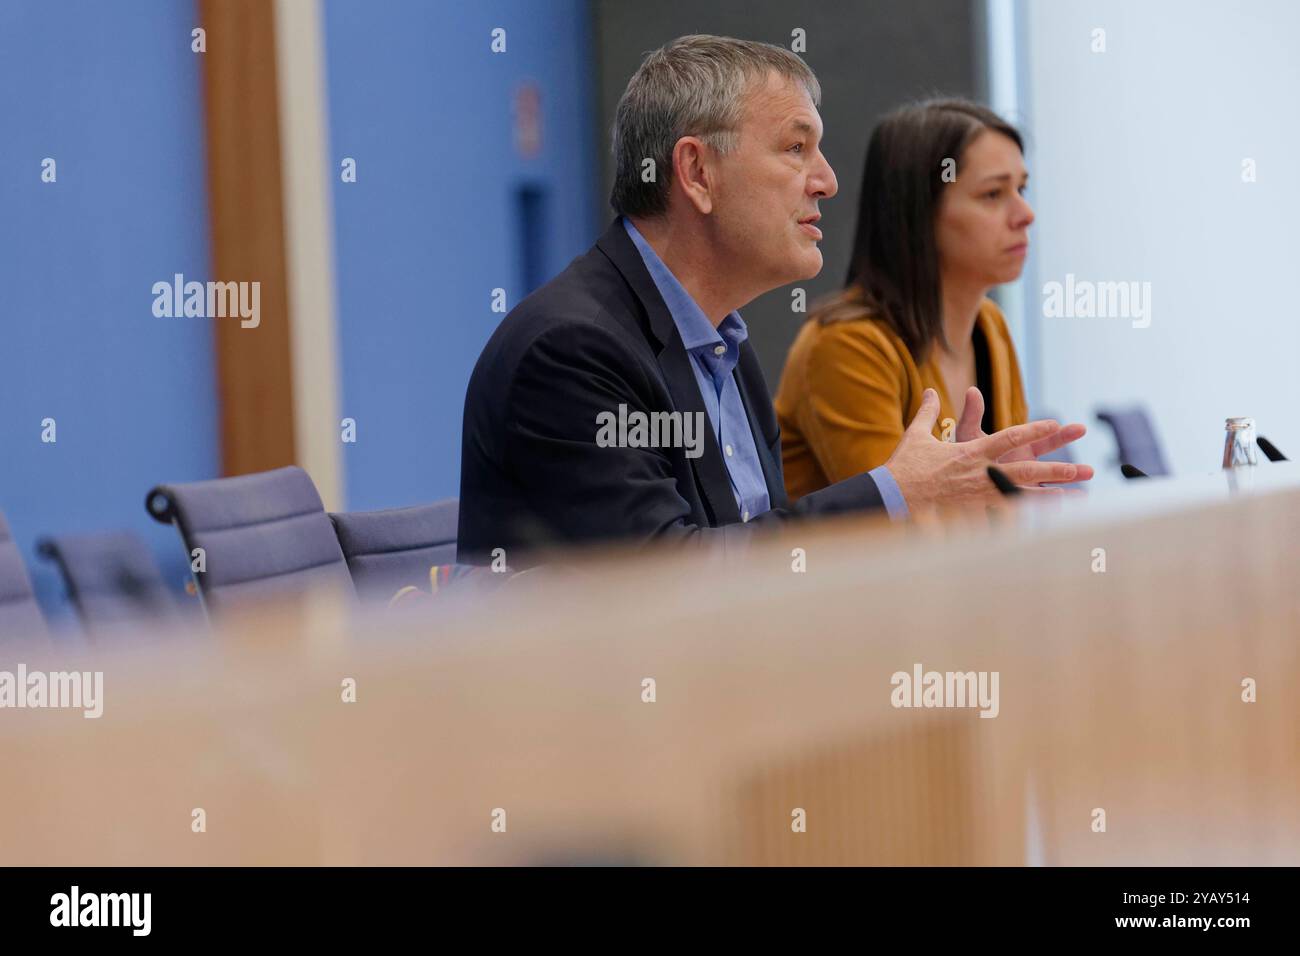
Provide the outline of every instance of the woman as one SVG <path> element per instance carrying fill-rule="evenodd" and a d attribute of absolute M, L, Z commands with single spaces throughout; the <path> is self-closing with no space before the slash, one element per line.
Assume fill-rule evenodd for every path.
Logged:
<path fill-rule="evenodd" d="M 781 431 L 786 487 L 793 499 L 882 464 L 889 458 L 918 409 L 926 387 L 936 388 L 942 404 L 935 437 L 953 441 L 964 411 L 988 433 L 1027 421 L 1027 410 L 1015 350 L 1000 310 L 986 297 L 990 287 L 1015 280 L 1022 273 L 1034 214 L 1023 195 L 1027 177 L 1020 134 L 991 111 L 961 100 L 935 100 L 900 109 L 884 119 L 873 132 L 868 150 L 848 285 L 841 293 L 814 309 L 790 350 L 775 401 Z"/>

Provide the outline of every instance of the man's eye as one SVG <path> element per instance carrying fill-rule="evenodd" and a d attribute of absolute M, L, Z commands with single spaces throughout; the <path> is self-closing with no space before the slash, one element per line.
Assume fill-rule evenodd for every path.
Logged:
<path fill-rule="evenodd" d="M 998 198 L 1001 194 L 1001 189 L 996 189 L 983 194 L 983 198 L 992 199 Z"/>
<path fill-rule="evenodd" d="M 800 152 L 800 154 L 803 150 L 803 143 L 798 143 L 789 148 L 791 151 Z"/>

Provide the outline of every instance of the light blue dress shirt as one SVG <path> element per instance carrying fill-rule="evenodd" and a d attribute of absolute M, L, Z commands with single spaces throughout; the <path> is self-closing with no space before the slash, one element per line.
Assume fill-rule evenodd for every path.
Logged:
<path fill-rule="evenodd" d="M 755 441 L 733 372 L 738 362 L 740 346 L 748 337 L 747 327 L 737 311 L 731 311 L 716 328 L 632 223 L 624 217 L 623 225 L 635 245 L 669 311 L 688 354 L 726 466 L 737 505 L 745 522 L 769 510 L 771 504 Z M 892 519 L 907 517 L 907 504 L 887 467 L 881 466 L 870 472 Z"/>

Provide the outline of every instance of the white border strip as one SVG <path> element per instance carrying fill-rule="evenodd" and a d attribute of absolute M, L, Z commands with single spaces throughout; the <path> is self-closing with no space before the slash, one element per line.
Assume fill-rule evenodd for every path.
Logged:
<path fill-rule="evenodd" d="M 284 203 L 295 439 L 298 463 L 311 475 L 327 510 L 343 510 L 346 501 L 340 430 L 339 370 L 334 292 L 333 232 L 324 63 L 324 39 L 319 0 L 275 0 L 275 22 L 282 182 Z"/>
<path fill-rule="evenodd" d="M 1020 38 L 1020 11 L 1015 0 L 985 0 L 987 83 L 989 105 L 995 112 L 1015 125 L 1022 126 L 1026 118 L 1021 96 L 1020 77 L 1022 58 Z M 1000 288 L 998 297 L 1018 352 L 1031 414 L 1036 411 L 1038 394 L 1036 389 L 1039 364 L 1036 350 L 1037 340 L 1030 329 L 1027 313 L 1026 288 L 1034 283 L 1034 260 L 1027 260 L 1025 270 L 1020 281 Z M 1032 152 L 1032 147 L 1027 142 L 1026 153 Z"/>

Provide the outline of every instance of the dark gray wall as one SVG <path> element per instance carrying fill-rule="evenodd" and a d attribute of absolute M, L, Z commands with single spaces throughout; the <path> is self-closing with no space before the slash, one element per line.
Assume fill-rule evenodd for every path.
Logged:
<path fill-rule="evenodd" d="M 838 176 L 839 194 L 822 205 L 824 269 L 815 280 L 801 283 L 811 301 L 843 285 L 851 247 L 867 140 L 876 118 L 903 102 L 932 94 L 982 95 L 983 4 L 977 0 L 661 0 L 643 3 L 620 0 L 593 0 L 598 79 L 602 160 L 601 207 L 607 221 L 612 215 L 607 202 L 612 173 L 609 132 L 617 100 L 645 53 L 678 36 L 691 33 L 728 35 L 789 46 L 794 28 L 805 30 L 807 50 L 801 54 L 817 74 L 823 89 L 821 112 L 825 128 L 823 148 Z M 786 352 L 805 316 L 791 312 L 791 285 L 768 293 L 742 310 L 771 389 L 775 390 Z"/>

